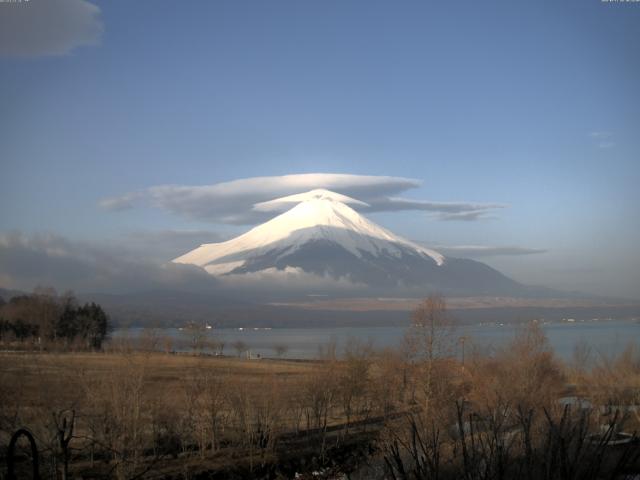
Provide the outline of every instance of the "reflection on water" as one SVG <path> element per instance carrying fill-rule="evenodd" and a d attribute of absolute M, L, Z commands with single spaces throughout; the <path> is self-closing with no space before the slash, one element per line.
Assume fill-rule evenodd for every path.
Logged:
<path fill-rule="evenodd" d="M 224 343 L 223 354 L 232 355 L 237 353 L 233 345 L 241 341 L 253 354 L 268 357 L 275 357 L 279 354 L 287 358 L 307 359 L 317 357 L 319 348 L 333 341 L 337 342 L 338 350 L 351 338 L 366 342 L 370 341 L 375 348 L 395 347 L 400 346 L 407 327 L 343 327 L 321 328 L 288 328 L 258 329 L 246 328 L 234 328 L 208 329 L 200 332 L 211 344 Z M 568 322 L 544 324 L 543 328 L 551 345 L 559 356 L 565 359 L 570 359 L 577 344 L 588 344 L 594 355 L 612 355 L 618 353 L 630 343 L 640 343 L 640 323 L 620 320 L 608 321 Z M 509 325 L 466 325 L 457 327 L 454 333 L 457 338 L 465 337 L 464 347 L 468 352 L 475 347 L 484 351 L 499 347 L 513 338 L 516 332 L 517 326 Z M 156 330 L 156 335 L 172 338 L 172 348 L 177 351 L 189 351 L 192 333 L 174 328 Z M 132 339 L 141 339 L 144 329 L 140 328 L 117 329 L 112 335 L 115 340 L 127 336 Z M 278 346 L 283 346 L 286 352 L 276 351 Z M 458 349 L 461 350 L 463 342 L 459 342 Z"/>

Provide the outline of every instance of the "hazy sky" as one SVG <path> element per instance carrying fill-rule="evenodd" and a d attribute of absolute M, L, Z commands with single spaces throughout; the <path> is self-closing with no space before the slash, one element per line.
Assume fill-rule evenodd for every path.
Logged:
<path fill-rule="evenodd" d="M 238 185 L 192 189 L 245 178 L 321 172 L 385 177 L 364 193 L 429 202 L 406 210 L 369 212 L 372 219 L 408 238 L 444 247 L 448 254 L 472 255 L 523 282 L 640 299 L 640 2 L 565 1 L 299 1 L 142 1 L 33 0 L 0 4 L 0 228 L 0 284 L 17 286 L 22 262 L 13 249 L 17 244 L 56 253 L 50 244 L 83 245 L 77 252 L 95 251 L 107 245 L 146 254 L 155 261 L 174 252 L 165 242 L 182 247 L 246 230 L 245 204 L 235 202 Z M 291 188 L 258 189 L 263 201 L 272 193 L 295 193 L 298 183 Z M 343 188 L 360 191 L 355 176 Z M 388 177 L 406 179 L 407 185 L 394 184 Z M 439 202 L 454 202 L 453 214 Z M 37 266 L 30 265 L 30 278 L 37 278 Z"/>

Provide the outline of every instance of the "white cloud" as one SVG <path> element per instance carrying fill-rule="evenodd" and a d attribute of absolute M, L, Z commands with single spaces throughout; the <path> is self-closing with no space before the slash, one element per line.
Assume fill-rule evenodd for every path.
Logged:
<path fill-rule="evenodd" d="M 135 200 L 141 196 L 136 193 L 130 193 L 118 197 L 114 197 L 102 199 L 99 203 L 100 207 L 110 211 L 118 211 L 127 210 L 133 208 Z"/>
<path fill-rule="evenodd" d="M 490 209 L 471 209 L 467 211 L 452 212 L 448 212 L 440 213 L 436 218 L 443 221 L 472 221 L 483 220 L 496 219 L 497 217 L 493 215 L 490 215 Z"/>
<path fill-rule="evenodd" d="M 70 289 L 80 292 L 122 293 L 163 289 L 178 289 L 198 291 L 216 286 L 215 279 L 198 267 L 157 262 L 139 255 L 139 251 L 135 247 L 131 249 L 121 244 L 76 242 L 54 234 L 40 234 L 28 235 L 18 232 L 0 235 L 0 287 L 13 289 L 30 290 L 39 285 L 52 286 L 60 290 Z"/>
<path fill-rule="evenodd" d="M 369 212 L 419 210 L 430 212 L 436 212 L 441 214 L 437 218 L 443 220 L 461 219 L 466 220 L 475 219 L 486 214 L 492 210 L 506 208 L 507 204 L 493 203 L 461 202 L 441 202 L 414 200 L 394 197 L 384 198 L 369 200 L 370 206 Z"/>
<path fill-rule="evenodd" d="M 589 134 L 592 138 L 601 139 L 606 139 L 611 137 L 613 133 L 606 131 L 594 131 Z"/>
<path fill-rule="evenodd" d="M 352 291 L 359 290 L 364 292 L 370 287 L 356 282 L 347 277 L 334 278 L 329 275 L 322 276 L 306 272 L 299 268 L 289 266 L 281 270 L 271 268 L 255 272 L 251 272 L 238 275 L 230 275 L 218 278 L 218 282 L 223 286 L 232 290 L 259 290 L 265 293 L 271 291 L 281 294 L 285 291 L 289 294 L 316 290 L 325 293 L 329 291 L 344 293 L 345 289 Z"/>
<path fill-rule="evenodd" d="M 369 204 L 338 193 L 323 189 L 315 189 L 308 192 L 282 197 L 272 200 L 255 204 L 252 209 L 256 211 L 265 212 L 280 212 L 288 210 L 297 204 L 315 198 L 330 199 L 350 205 L 355 208 L 358 207 L 369 207 Z"/>
<path fill-rule="evenodd" d="M 161 263 L 166 262 L 205 243 L 211 243 L 223 241 L 227 238 L 218 233 L 206 230 L 162 230 L 160 231 L 136 231 L 125 234 L 122 238 L 114 240 L 125 245 L 128 254 L 136 258 Z"/>
<path fill-rule="evenodd" d="M 302 193 L 315 189 L 328 189 L 354 198 L 370 205 L 351 205 L 362 212 L 376 212 L 410 210 L 417 210 L 441 213 L 441 220 L 471 220 L 486 218 L 486 214 L 495 209 L 507 207 L 503 204 L 463 202 L 438 202 L 403 199 L 395 195 L 422 185 L 420 180 L 400 177 L 321 173 L 249 178 L 203 186 L 172 185 L 153 186 L 142 191 L 126 193 L 120 196 L 104 199 L 99 203 L 102 208 L 114 211 L 131 208 L 137 203 L 145 203 L 172 213 L 193 219 L 232 224 L 255 224 L 266 220 L 274 214 L 253 207 L 257 204 L 263 204 L 276 198 Z"/>
<path fill-rule="evenodd" d="M 611 148 L 616 146 L 616 144 L 613 140 L 613 133 L 608 131 L 594 131 L 588 135 L 595 141 L 597 146 L 602 149 Z"/>
<path fill-rule="evenodd" d="M 197 266 L 176 264 L 157 258 L 164 250 L 192 248 L 191 242 L 203 239 L 211 240 L 215 233 L 203 231 L 162 231 L 158 232 L 134 232 L 117 241 L 106 242 L 91 242 L 73 241 L 55 234 L 0 233 L 0 288 L 29 291 L 38 286 L 52 286 L 59 291 L 72 290 L 81 294 L 101 293 L 112 294 L 142 293 L 155 291 L 186 292 L 234 296 L 242 295 L 246 298 L 253 298 L 251 294 L 272 295 L 278 296 L 320 291 L 342 293 L 347 289 L 367 289 L 364 285 L 358 284 L 345 277 L 339 279 L 307 273 L 298 268 L 288 267 L 284 270 L 270 269 L 258 272 L 215 278 Z M 156 252 L 143 254 L 145 246 Z"/>
<path fill-rule="evenodd" d="M 95 45 L 99 43 L 103 30 L 99 7 L 85 0 L 31 0 L 18 2 L 0 2 L 0 55 L 11 56 L 30 56 L 63 55 L 67 54 L 77 47 Z"/>
<path fill-rule="evenodd" d="M 479 257 L 500 256 L 516 256 L 538 254 L 547 253 L 546 249 L 522 247 L 518 246 L 497 246 L 475 245 L 436 246 L 431 246 L 445 255 L 451 256 L 470 257 L 475 258 Z"/>

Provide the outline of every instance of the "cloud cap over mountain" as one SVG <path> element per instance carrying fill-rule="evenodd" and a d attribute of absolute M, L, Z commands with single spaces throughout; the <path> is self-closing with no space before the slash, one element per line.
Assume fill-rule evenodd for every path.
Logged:
<path fill-rule="evenodd" d="M 435 247 L 440 251 L 449 256 L 474 258 L 481 257 L 506 256 L 513 256 L 530 255 L 547 253 L 549 250 L 538 248 L 533 248 L 511 245 L 499 246 L 477 245 L 442 245 Z"/>
<path fill-rule="evenodd" d="M 195 186 L 181 185 L 161 185 L 104 199 L 99 203 L 102 208 L 112 211 L 120 211 L 132 208 L 138 204 L 144 204 L 192 219 L 221 223 L 244 225 L 262 222 L 273 216 L 273 212 L 266 212 L 253 207 L 278 198 L 294 195 L 314 189 L 331 190 L 369 204 L 356 206 L 358 210 L 369 213 L 377 212 L 410 210 L 430 212 L 436 215 L 435 219 L 454 220 L 456 215 L 465 220 L 476 220 L 487 218 L 491 212 L 507 205 L 496 203 L 458 202 L 441 202 L 414 200 L 401 198 L 396 195 L 423 185 L 421 180 L 401 177 L 327 173 L 311 173 L 248 178 L 208 185 Z"/>

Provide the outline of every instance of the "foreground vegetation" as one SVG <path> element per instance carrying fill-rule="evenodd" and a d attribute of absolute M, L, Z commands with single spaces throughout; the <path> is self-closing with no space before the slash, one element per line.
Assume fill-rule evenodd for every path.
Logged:
<path fill-rule="evenodd" d="M 369 345 L 353 341 L 346 343 L 343 355 L 337 356 L 335 345 L 327 345 L 318 361 L 252 360 L 131 350 L 128 345 L 113 344 L 108 352 L 0 353 L 0 464 L 6 464 L 10 435 L 24 426 L 35 436 L 42 478 L 293 478 L 298 471 L 303 478 L 400 479 L 576 479 L 617 478 L 640 471 L 638 445 L 623 432 L 635 432 L 640 424 L 640 351 L 632 345 L 615 359 L 592 358 L 586 346 L 576 350 L 575 361 L 565 364 L 556 359 L 540 329 L 534 323 L 521 330 L 508 347 L 489 353 L 475 352 L 469 339 L 463 362 L 450 356 L 457 341 L 442 298 L 431 297 L 417 308 L 405 344 L 397 350 L 374 351 Z M 30 452 L 23 438 L 17 443 L 15 468 L 21 478 L 29 478 Z"/>
<path fill-rule="evenodd" d="M 5 346 L 15 344 L 28 348 L 67 350 L 76 349 L 100 349 L 107 336 L 109 328 L 108 318 L 102 307 L 92 302 L 80 305 L 71 291 L 60 296 L 53 289 L 37 288 L 33 294 L 14 296 L 6 305 L 0 297 L 0 343 Z"/>

